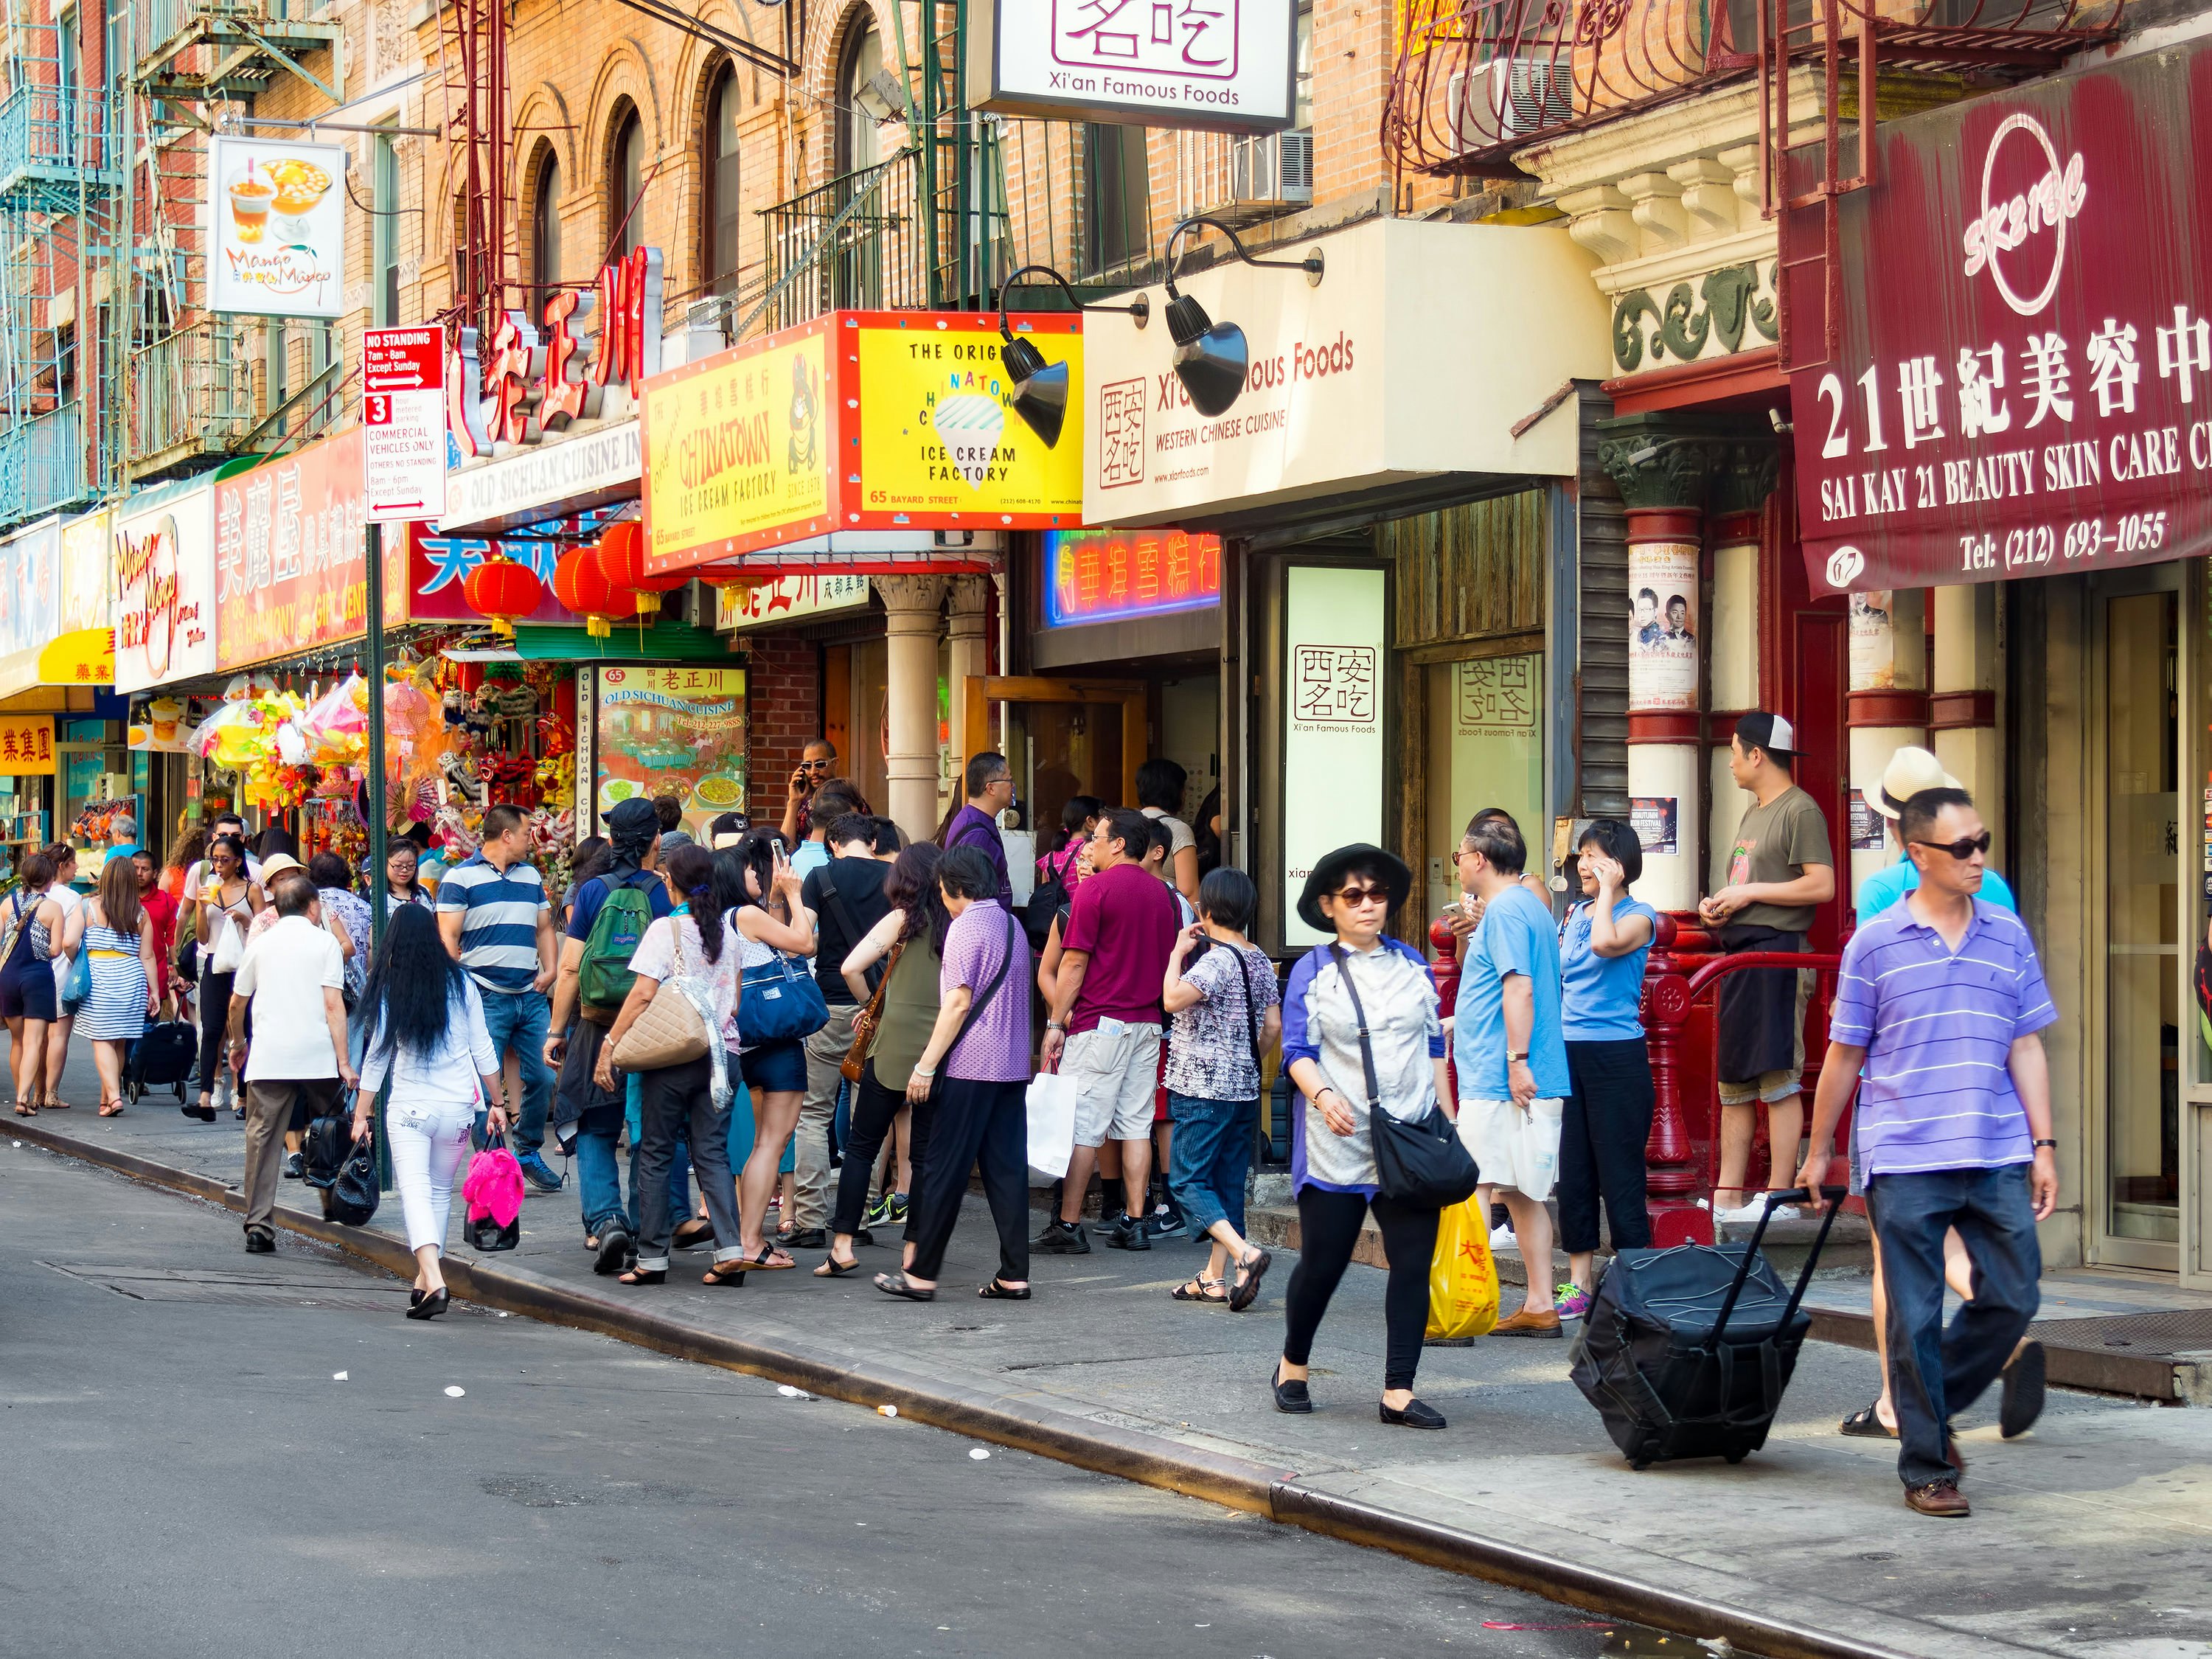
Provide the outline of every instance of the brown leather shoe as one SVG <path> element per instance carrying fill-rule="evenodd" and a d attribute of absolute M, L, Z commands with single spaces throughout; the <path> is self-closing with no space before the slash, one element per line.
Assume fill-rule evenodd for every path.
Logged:
<path fill-rule="evenodd" d="M 1946 1479 L 1905 1489 L 1905 1500 L 1908 1507 L 1921 1514 L 1938 1518 L 1964 1518 L 1972 1515 L 1970 1504 L 1954 1480 Z"/>
<path fill-rule="evenodd" d="M 1500 1321 L 1492 1328 L 1492 1334 L 1514 1337 L 1558 1338 L 1562 1335 L 1561 1321 L 1555 1310 L 1532 1311 L 1525 1307 L 1510 1317 Z"/>

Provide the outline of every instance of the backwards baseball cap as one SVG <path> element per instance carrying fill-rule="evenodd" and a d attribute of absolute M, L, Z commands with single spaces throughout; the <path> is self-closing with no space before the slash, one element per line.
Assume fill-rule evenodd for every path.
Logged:
<path fill-rule="evenodd" d="M 1772 754 L 1793 758 L 1798 753 L 1794 727 L 1785 717 L 1764 711 L 1754 711 L 1741 716 L 1735 726 L 1735 736 L 1741 745 L 1747 749 L 1756 747 Z"/>

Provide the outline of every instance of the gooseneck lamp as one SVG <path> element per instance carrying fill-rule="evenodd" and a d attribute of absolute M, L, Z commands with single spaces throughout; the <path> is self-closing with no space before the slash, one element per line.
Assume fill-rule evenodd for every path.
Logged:
<path fill-rule="evenodd" d="M 1011 328 L 1006 305 L 1007 292 L 1023 277 L 1033 274 L 1048 278 L 1063 290 L 1075 311 L 1097 310 L 1132 315 L 1141 328 L 1150 318 L 1150 301 L 1141 295 L 1130 305 L 1085 304 L 1064 276 L 1047 265 L 1025 265 L 1013 271 L 1000 287 L 1000 317 L 1002 341 L 1000 354 L 1002 368 L 1014 386 L 1013 410 L 1049 448 L 1055 447 L 1063 429 L 1071 390 L 1067 362 L 1048 363 L 1034 341 L 1016 337 Z"/>
<path fill-rule="evenodd" d="M 1297 261 L 1262 259 L 1251 255 L 1231 227 L 1210 217 L 1197 216 L 1181 221 L 1170 234 L 1163 254 L 1168 302 L 1165 315 L 1174 348 L 1170 365 L 1195 406 L 1206 417 L 1222 415 L 1234 404 L 1244 386 L 1249 363 L 1249 348 L 1243 330 L 1233 322 L 1213 323 L 1196 298 L 1179 294 L 1174 279 L 1176 240 L 1194 227 L 1203 225 L 1222 232 L 1242 262 L 1255 267 L 1304 270 L 1310 286 L 1318 286 L 1324 271 L 1324 257 L 1318 246 Z"/>

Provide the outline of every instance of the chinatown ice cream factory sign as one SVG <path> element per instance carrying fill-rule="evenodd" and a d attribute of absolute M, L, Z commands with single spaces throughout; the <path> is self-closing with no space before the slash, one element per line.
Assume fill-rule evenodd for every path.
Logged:
<path fill-rule="evenodd" d="M 2212 175 L 2212 50 L 2196 47 L 2148 55 L 1881 127 L 1878 184 L 1842 202 L 1844 312 L 1832 360 L 1792 374 L 1792 403 L 1803 545 L 1816 592 L 1876 590 L 2109 568 L 2212 553 L 2212 263 L 2204 257 L 2198 177 Z"/>

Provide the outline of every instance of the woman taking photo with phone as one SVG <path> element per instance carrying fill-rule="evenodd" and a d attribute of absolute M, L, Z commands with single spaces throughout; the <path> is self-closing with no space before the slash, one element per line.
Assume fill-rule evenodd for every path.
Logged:
<path fill-rule="evenodd" d="M 808 1081 L 803 1036 L 755 1041 L 748 1037 L 739 1019 L 738 1060 L 753 1105 L 755 1139 L 738 1186 L 738 1214 L 746 1265 L 766 1271 L 794 1267 L 794 1259 L 764 1237 L 769 1200 L 776 1188 L 782 1153 L 796 1126 Z M 800 901 L 802 878 L 784 854 L 782 840 L 774 830 L 757 827 L 748 830 L 735 849 L 714 855 L 732 902 L 730 923 L 738 937 L 741 973 L 773 964 L 778 951 L 811 958 L 817 946 L 813 917 Z"/>
<path fill-rule="evenodd" d="M 486 1026 L 481 997 L 470 976 L 447 951 L 429 908 L 409 905 L 392 915 L 352 1022 L 364 1046 L 352 1128 L 356 1142 L 366 1142 L 373 1133 L 374 1103 L 387 1079 L 392 1088 L 386 1118 L 394 1181 L 400 1195 L 409 1247 L 419 1262 L 407 1317 L 427 1321 L 446 1311 L 450 1299 L 440 1267 L 454 1181 L 467 1152 L 470 1131 L 481 1103 L 488 1103 L 487 1130 L 496 1134 L 507 1127 L 499 1061 Z"/>
<path fill-rule="evenodd" d="M 221 1077 L 223 1093 L 240 1119 L 245 1117 L 245 1105 L 225 1066 L 226 1034 L 234 973 L 243 956 L 246 931 L 265 902 L 259 884 L 248 878 L 245 845 L 239 837 L 223 834 L 210 842 L 204 884 L 194 897 L 193 934 L 198 946 L 201 1031 L 198 1100 L 189 1115 L 213 1122 L 218 1110 L 211 1097 Z"/>

